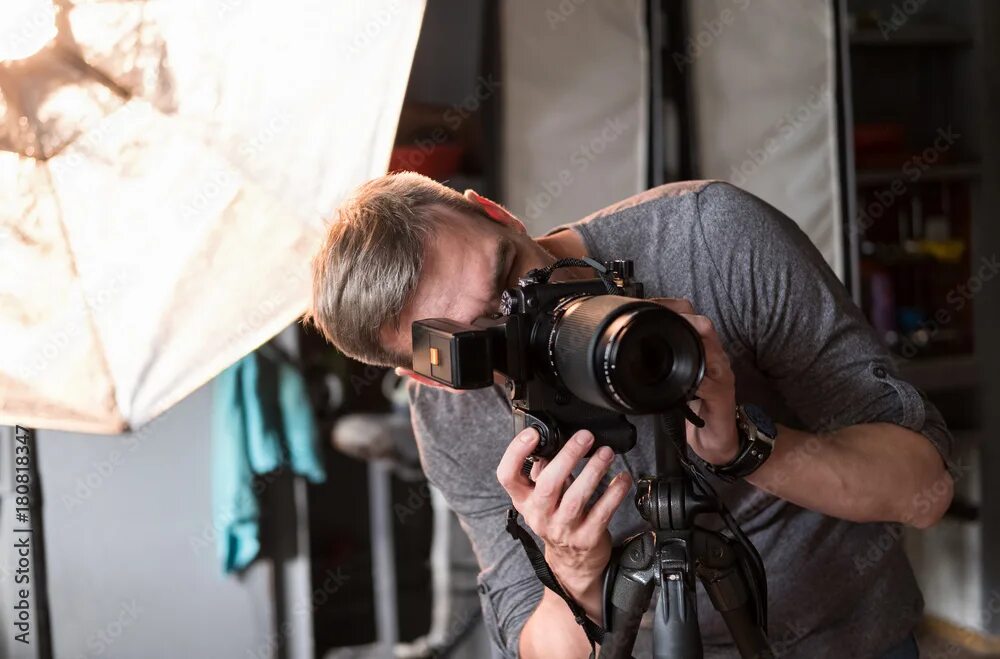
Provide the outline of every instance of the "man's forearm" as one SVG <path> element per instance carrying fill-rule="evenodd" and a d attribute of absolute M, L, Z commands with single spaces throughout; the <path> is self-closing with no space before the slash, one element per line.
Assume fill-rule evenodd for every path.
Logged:
<path fill-rule="evenodd" d="M 590 655 L 590 646 L 583 628 L 576 622 L 570 608 L 558 595 L 546 588 L 541 601 L 526 622 L 522 630 L 519 643 L 520 656 L 524 659 L 538 659 L 556 657 L 570 659 L 577 657 L 585 659 Z M 584 584 L 572 584 L 560 579 L 563 586 L 586 611 L 591 619 L 600 624 L 602 612 L 602 580 Z"/>
<path fill-rule="evenodd" d="M 820 436 L 780 426 L 772 457 L 747 479 L 753 485 L 800 506 L 835 517 L 858 522 L 893 521 L 924 528 L 937 522 L 951 502 L 953 482 L 935 448 L 924 436 L 895 424 L 872 423 L 852 426 Z"/>

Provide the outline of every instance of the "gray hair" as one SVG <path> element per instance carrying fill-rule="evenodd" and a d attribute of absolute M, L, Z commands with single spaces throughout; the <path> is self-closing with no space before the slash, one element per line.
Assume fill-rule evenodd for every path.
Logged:
<path fill-rule="evenodd" d="M 435 205 L 478 216 L 486 216 L 482 208 L 456 191 L 420 174 L 406 171 L 379 177 L 360 186 L 339 208 L 323 243 L 312 264 L 312 306 L 303 319 L 313 324 L 325 338 L 343 353 L 365 363 L 383 366 L 410 366 L 411 358 L 382 346 L 381 330 L 388 325 L 398 331 L 400 314 L 416 289 L 422 268 L 427 237 L 436 229 Z"/>

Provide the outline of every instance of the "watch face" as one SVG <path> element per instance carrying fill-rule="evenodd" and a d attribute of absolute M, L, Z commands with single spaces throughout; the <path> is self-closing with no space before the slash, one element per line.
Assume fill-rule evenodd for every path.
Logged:
<path fill-rule="evenodd" d="M 745 404 L 743 407 L 743 412 L 762 434 L 772 439 L 776 438 L 776 426 L 762 408 L 752 404 Z"/>

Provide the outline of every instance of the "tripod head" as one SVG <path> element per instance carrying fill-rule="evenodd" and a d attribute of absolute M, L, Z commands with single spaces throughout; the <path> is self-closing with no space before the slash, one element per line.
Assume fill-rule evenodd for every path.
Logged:
<path fill-rule="evenodd" d="M 715 609 L 720 612 L 743 658 L 765 659 L 773 656 L 766 638 L 766 580 L 761 557 L 716 495 L 709 481 L 696 465 L 686 459 L 685 418 L 700 427 L 704 423 L 684 406 L 657 415 L 654 427 L 657 473 L 640 481 L 635 503 L 639 514 L 651 525 L 651 529 L 632 537 L 615 550 L 605 575 L 604 637 L 600 658 L 629 658 L 643 613 L 648 607 L 655 588 L 659 586 L 653 633 L 654 658 L 698 659 L 703 656 L 695 592 L 695 578 L 700 579 Z M 717 514 L 724 520 L 728 534 L 711 531 L 695 525 L 695 518 L 704 514 Z"/>

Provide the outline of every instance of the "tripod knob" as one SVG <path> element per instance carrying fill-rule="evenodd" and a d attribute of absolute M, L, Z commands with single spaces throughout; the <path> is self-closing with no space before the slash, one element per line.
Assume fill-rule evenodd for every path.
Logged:
<path fill-rule="evenodd" d="M 657 489 L 655 480 L 650 478 L 641 478 L 637 485 L 637 491 L 635 497 L 635 505 L 641 517 L 648 522 L 653 522 L 655 517 L 656 509 L 656 493 Z"/>

